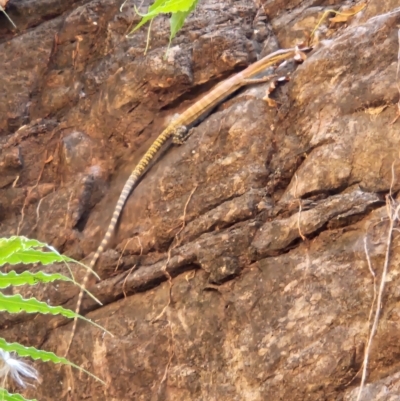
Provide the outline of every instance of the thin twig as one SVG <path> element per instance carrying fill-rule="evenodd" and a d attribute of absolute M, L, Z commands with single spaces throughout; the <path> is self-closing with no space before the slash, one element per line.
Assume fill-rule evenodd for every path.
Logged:
<path fill-rule="evenodd" d="M 42 202 L 44 198 L 43 196 L 39 201 L 36 210 L 36 220 L 35 224 L 30 231 L 29 236 L 32 234 L 37 227 L 40 219 L 40 209 Z"/>
<path fill-rule="evenodd" d="M 47 156 L 47 152 L 46 150 L 45 156 L 45 160 L 43 164 L 42 168 L 40 172 L 35 185 L 29 189 L 24 201 L 21 211 L 21 218 L 18 225 L 17 230 L 17 235 L 19 235 L 22 228 L 23 223 L 25 214 L 25 209 L 28 198 L 29 200 L 30 195 L 34 189 L 38 186 L 46 165 Z"/>
<path fill-rule="evenodd" d="M 124 246 L 121 252 L 115 268 L 114 273 L 118 270 L 119 266 L 121 261 L 126 248 L 130 242 L 131 242 L 133 238 L 130 237 Z M 134 237 L 134 238 L 138 238 L 140 246 L 141 246 L 141 255 L 142 253 L 142 248 L 141 244 L 140 239 L 138 236 Z"/>
<path fill-rule="evenodd" d="M 67 203 L 67 208 L 66 212 L 65 219 L 64 229 L 67 229 L 67 227 L 69 220 L 69 214 L 71 203 L 74 193 L 73 189 L 70 194 L 70 196 Z"/>
<path fill-rule="evenodd" d="M 298 179 L 297 173 L 294 175 L 295 179 L 295 198 L 297 198 L 299 207 L 297 222 L 297 226 L 298 228 L 299 234 L 303 241 L 307 240 L 306 239 L 301 230 L 300 223 L 302 208 L 301 202 L 300 198 L 297 197 L 297 193 Z"/>
<path fill-rule="evenodd" d="M 392 206 L 388 205 L 389 209 L 389 213 L 388 217 L 390 222 L 388 230 L 388 234 L 386 244 L 386 248 L 385 259 L 381 278 L 378 292 L 374 319 L 365 351 L 363 365 L 362 376 L 358 394 L 356 401 L 360 401 L 363 389 L 365 385 L 367 374 L 367 370 L 370 352 L 373 338 L 376 333 L 378 325 L 381 312 L 382 301 L 386 280 L 390 258 L 390 252 L 392 240 L 393 232 L 394 225 L 396 220 L 392 217 L 399 213 L 400 208 L 400 204 L 397 205 L 394 213 L 392 213 Z M 391 203 L 389 197 L 387 197 L 387 203 Z"/>
<path fill-rule="evenodd" d="M 174 244 L 176 245 L 170 247 L 168 251 L 167 261 L 166 262 L 162 269 L 168 280 L 169 284 L 169 297 L 168 302 L 158 316 L 151 321 L 154 322 L 158 320 L 159 320 L 169 306 L 171 302 L 172 281 L 172 277 L 171 276 L 167 270 L 168 265 L 171 258 L 171 254 L 173 249 L 174 249 L 178 246 L 179 242 L 178 242 Z M 180 230 L 176 233 L 175 238 L 177 238 L 180 233 L 181 233 L 185 226 L 185 224 L 187 209 L 189 203 L 194 193 L 197 188 L 197 184 L 191 192 L 188 198 L 184 207 L 184 210 L 182 220 L 182 224 Z"/>
<path fill-rule="evenodd" d="M 394 162 L 393 160 L 391 167 L 391 182 L 389 192 L 389 196 L 391 200 L 392 202 L 393 200 L 392 195 L 392 191 L 395 181 L 395 177 Z"/>
<path fill-rule="evenodd" d="M 379 321 L 382 300 L 389 262 L 391 245 L 395 222 L 400 220 L 398 215 L 400 207 L 399 203 L 393 213 L 393 207 L 396 203 L 392 197 L 392 192 L 395 181 L 394 161 L 391 166 L 391 172 L 392 172 L 390 188 L 389 189 L 389 193 L 386 198 L 386 211 L 390 222 L 387 241 L 385 258 L 379 290 L 377 297 L 376 284 L 376 275 L 373 269 L 368 250 L 366 236 L 364 239 L 364 247 L 368 266 L 374 281 L 374 296 L 369 315 L 367 328 L 369 328 L 373 312 L 373 308 L 376 300 L 375 318 L 370 333 L 364 355 L 364 358 L 362 368 L 362 376 L 358 394 L 357 401 L 361 399 L 362 390 L 365 385 L 369 355 L 373 337 L 375 335 Z"/>
<path fill-rule="evenodd" d="M 399 43 L 398 52 L 397 66 L 396 73 L 396 83 L 399 94 L 399 99 L 397 105 L 397 114 L 396 116 L 389 125 L 393 125 L 398 119 L 400 116 L 400 87 L 399 80 L 400 60 L 400 28 L 398 31 L 398 45 Z"/>
<path fill-rule="evenodd" d="M 132 266 L 124 280 L 123 284 L 122 285 L 122 289 L 125 299 L 127 296 L 125 290 L 125 286 L 128 278 L 132 272 L 133 272 L 137 265 L 136 264 Z M 142 244 L 139 236 L 136 236 L 136 239 L 137 238 L 141 249 L 139 257 L 142 256 L 143 250 Z M 126 247 L 125 245 L 120 257 L 121 258 L 124 251 Z M 127 245 L 131 239 L 127 242 L 126 246 Z M 119 261 L 118 262 L 119 264 Z M 117 265 L 118 267 L 118 264 Z"/>
<path fill-rule="evenodd" d="M 146 46 L 144 51 L 144 55 L 146 55 L 149 47 L 150 41 L 151 28 L 153 20 L 154 19 L 151 19 L 149 25 L 146 41 Z"/>
<path fill-rule="evenodd" d="M 151 321 L 153 322 L 159 320 L 161 316 L 165 313 L 171 302 L 172 290 L 172 278 L 167 269 L 168 264 L 171 258 L 171 254 L 172 250 L 178 246 L 179 242 L 177 241 L 174 246 L 170 246 L 168 253 L 168 257 L 166 263 L 162 269 L 168 280 L 169 286 L 169 292 L 168 303 L 164 307 L 160 314 Z M 160 393 L 161 389 L 161 385 L 165 382 L 168 376 L 168 372 L 173 358 L 175 354 L 173 344 L 174 344 L 173 331 L 171 321 L 167 318 L 168 325 L 170 329 L 169 354 L 169 358 L 165 368 L 163 377 L 160 383 L 158 392 Z M 175 239 L 180 234 L 185 226 L 186 217 L 187 209 L 189 203 L 197 187 L 197 184 L 191 192 L 185 204 L 184 209 L 182 220 L 182 225 L 179 231 L 175 236 Z"/>
<path fill-rule="evenodd" d="M 364 239 L 364 249 L 367 261 L 367 264 L 370 272 L 373 278 L 373 298 L 369 314 L 367 327 L 369 328 L 373 313 L 375 303 L 377 296 L 376 279 L 376 275 L 372 267 L 372 264 L 368 250 L 367 240 L 367 236 L 365 236 Z"/>
<path fill-rule="evenodd" d="M 0 11 L 4 13 L 6 17 L 13 26 L 13 27 L 17 29 L 17 27 L 10 17 L 9 17 L 4 8 L 0 5 Z"/>
<path fill-rule="evenodd" d="M 173 344 L 173 331 L 172 326 L 170 321 L 168 319 L 168 325 L 170 329 L 169 349 L 169 357 L 168 362 L 165 367 L 164 374 L 160 382 L 158 392 L 159 394 L 161 391 L 161 386 L 166 380 L 168 376 L 168 374 L 169 368 L 172 362 L 172 360 L 175 354 Z"/>

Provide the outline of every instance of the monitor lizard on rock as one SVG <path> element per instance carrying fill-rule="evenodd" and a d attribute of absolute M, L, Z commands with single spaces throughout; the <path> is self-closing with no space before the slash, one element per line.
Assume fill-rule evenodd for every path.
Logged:
<path fill-rule="evenodd" d="M 211 112 L 215 107 L 240 88 L 246 85 L 265 82 L 271 78 L 271 75 L 263 78 L 254 78 L 269 67 L 277 65 L 284 61 L 293 58 L 298 61 L 302 61 L 307 57 L 301 50 L 305 51 L 309 49 L 301 49 L 297 48 L 282 49 L 268 55 L 252 64 L 242 71 L 236 74 L 215 86 L 212 90 L 191 106 L 178 117 L 172 121 L 156 139 L 141 159 L 138 164 L 132 172 L 124 186 L 117 203 L 107 230 L 90 263 L 89 267 L 93 269 L 99 257 L 108 244 L 126 201 L 132 189 L 145 172 L 146 169 L 166 142 L 171 138 L 174 144 L 182 144 L 190 134 L 190 128 L 192 127 Z M 83 280 L 77 303 L 76 313 L 79 313 L 84 293 L 90 274 L 89 269 Z M 76 328 L 77 322 L 77 318 L 75 318 L 69 342 L 65 354 L 67 354 L 71 345 Z"/>

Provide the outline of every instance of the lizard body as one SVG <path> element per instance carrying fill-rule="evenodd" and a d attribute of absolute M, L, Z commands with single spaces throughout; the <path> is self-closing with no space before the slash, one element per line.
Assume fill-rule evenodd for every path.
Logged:
<path fill-rule="evenodd" d="M 302 60 L 306 57 L 296 48 L 279 50 L 268 55 L 252 64 L 242 71 L 236 74 L 215 86 L 212 90 L 183 112 L 179 117 L 172 121 L 156 139 L 141 159 L 138 164 L 132 172 L 124 186 L 117 203 L 110 222 L 104 237 L 91 260 L 89 267 L 93 269 L 99 257 L 106 247 L 115 229 L 116 225 L 126 201 L 132 189 L 144 173 L 146 169 L 165 143 L 173 136 L 173 143 L 180 144 L 188 135 L 188 129 L 196 123 L 202 116 L 206 115 L 215 107 L 240 88 L 246 85 L 263 82 L 271 77 L 267 77 L 258 79 L 252 79 L 267 68 L 281 62 L 299 56 Z M 83 280 L 77 303 L 76 313 L 79 313 L 84 293 L 90 274 L 89 269 Z M 75 318 L 70 339 L 65 355 L 68 353 L 76 328 L 77 322 L 77 318 Z"/>

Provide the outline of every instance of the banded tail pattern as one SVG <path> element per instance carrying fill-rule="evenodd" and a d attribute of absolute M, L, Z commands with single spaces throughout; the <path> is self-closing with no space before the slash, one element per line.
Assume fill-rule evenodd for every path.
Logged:
<path fill-rule="evenodd" d="M 89 266 L 92 270 L 94 268 L 99 257 L 107 246 L 114 231 L 122 210 L 131 191 L 134 186 L 141 177 L 148 166 L 160 149 L 175 132 L 175 125 L 171 124 L 157 138 L 141 159 L 136 167 L 132 172 L 124 186 L 117 203 L 107 230 L 102 240 L 90 262 Z M 83 300 L 84 291 L 86 288 L 90 275 L 90 270 L 88 270 L 84 277 L 79 295 L 75 312 L 78 314 Z M 65 357 L 68 354 L 76 329 L 78 318 L 75 317 L 69 342 L 65 352 Z"/>

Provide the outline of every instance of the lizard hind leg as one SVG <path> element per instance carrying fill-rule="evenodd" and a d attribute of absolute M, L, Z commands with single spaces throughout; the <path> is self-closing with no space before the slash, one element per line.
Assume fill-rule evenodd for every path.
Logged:
<path fill-rule="evenodd" d="M 172 136 L 172 140 L 173 144 L 178 145 L 182 145 L 192 133 L 192 129 L 188 130 L 189 129 L 185 126 L 178 126 L 175 130 Z"/>

